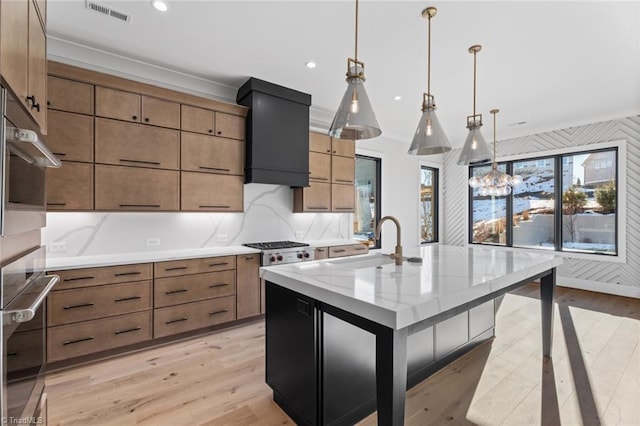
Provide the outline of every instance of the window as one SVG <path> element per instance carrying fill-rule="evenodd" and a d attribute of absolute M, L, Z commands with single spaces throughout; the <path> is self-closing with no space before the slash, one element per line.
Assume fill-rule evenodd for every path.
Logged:
<path fill-rule="evenodd" d="M 426 166 L 421 166 L 420 173 L 419 215 L 420 243 L 430 243 L 438 241 L 438 169 Z"/>
<path fill-rule="evenodd" d="M 380 209 L 381 159 L 357 154 L 355 162 L 355 193 L 354 236 L 355 239 L 361 241 L 368 241 L 370 248 L 380 248 L 376 245 L 375 234 L 375 230 L 379 221 Z"/>
<path fill-rule="evenodd" d="M 470 243 L 489 244 L 570 252 L 612 255 L 618 255 L 618 217 L 617 178 L 618 148 L 607 148 L 598 150 L 565 154 L 541 158 L 525 159 L 498 164 L 502 172 L 509 170 L 522 176 L 524 183 L 514 188 L 511 195 L 503 197 L 482 196 L 480 189 L 470 188 Z M 491 166 L 470 167 L 470 175 L 485 175 Z"/>

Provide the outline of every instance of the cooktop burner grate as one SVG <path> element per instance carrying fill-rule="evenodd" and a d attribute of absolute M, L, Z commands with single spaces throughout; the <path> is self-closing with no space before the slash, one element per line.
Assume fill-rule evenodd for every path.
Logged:
<path fill-rule="evenodd" d="M 242 244 L 245 246 L 261 250 L 274 250 L 290 248 L 304 247 L 308 247 L 309 244 L 297 242 L 289 241 L 276 241 L 274 242 L 268 242 L 248 243 Z"/>

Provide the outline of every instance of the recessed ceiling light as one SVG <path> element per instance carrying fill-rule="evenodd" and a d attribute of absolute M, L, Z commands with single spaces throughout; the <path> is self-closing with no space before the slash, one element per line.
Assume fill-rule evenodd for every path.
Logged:
<path fill-rule="evenodd" d="M 310 69 L 316 68 L 317 65 L 316 62 L 312 61 L 307 61 L 305 64 L 306 67 Z"/>
<path fill-rule="evenodd" d="M 398 101 L 402 99 L 402 96 L 397 95 L 399 96 L 394 96 L 393 100 Z"/>
<path fill-rule="evenodd" d="M 161 0 L 153 0 L 152 3 L 153 7 L 158 10 L 162 12 L 166 12 L 168 9 L 167 3 L 165 1 Z"/>

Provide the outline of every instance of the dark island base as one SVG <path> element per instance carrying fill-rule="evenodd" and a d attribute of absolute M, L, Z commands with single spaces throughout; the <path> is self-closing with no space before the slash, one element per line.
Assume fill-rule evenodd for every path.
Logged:
<path fill-rule="evenodd" d="M 273 388 L 275 402 L 299 425 L 351 425 L 375 411 L 377 407 L 376 390 L 376 336 L 380 331 L 374 328 L 384 327 L 272 283 L 266 282 L 266 381 Z M 443 354 L 436 350 L 439 340 L 435 336 L 452 330 L 435 324 L 408 329 L 407 341 L 407 368 L 406 389 L 411 388 L 468 351 L 494 337 L 493 318 L 480 333 L 467 339 L 463 344 Z M 454 323 L 467 325 L 466 333 L 471 333 L 467 311 L 452 313 L 451 317 L 441 318 L 443 325 L 449 318 Z M 489 304 L 493 310 L 493 299 Z M 446 336 L 440 338 L 446 341 Z"/>

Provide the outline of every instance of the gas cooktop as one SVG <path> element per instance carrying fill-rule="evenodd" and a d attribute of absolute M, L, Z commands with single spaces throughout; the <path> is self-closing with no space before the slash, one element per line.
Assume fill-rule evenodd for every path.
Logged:
<path fill-rule="evenodd" d="M 248 243 L 242 244 L 245 246 L 265 251 L 266 250 L 277 250 L 290 248 L 307 247 L 309 246 L 309 244 L 297 242 L 289 241 L 277 241 L 273 242 L 268 242 Z"/>

